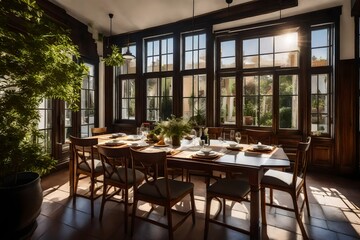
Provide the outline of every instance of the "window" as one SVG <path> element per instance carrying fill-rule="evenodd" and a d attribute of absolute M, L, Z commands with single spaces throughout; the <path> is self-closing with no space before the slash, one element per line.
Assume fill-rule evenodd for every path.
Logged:
<path fill-rule="evenodd" d="M 272 127 L 272 118 L 273 108 L 272 110 L 273 102 L 273 75 L 255 75 L 253 76 L 247 76 L 243 78 L 243 107 L 244 125 L 251 125 L 263 127 Z"/>
<path fill-rule="evenodd" d="M 66 103 L 65 101 L 64 117 L 65 115 L 64 132 L 65 139 L 69 139 L 70 134 L 71 136 L 72 130 L 72 112 L 68 107 L 67 101 Z"/>
<path fill-rule="evenodd" d="M 184 61 L 183 68 L 184 70 L 195 69 L 202 69 L 206 68 L 206 37 L 205 33 L 198 33 L 200 34 L 196 34 L 186 35 L 184 38 Z"/>
<path fill-rule="evenodd" d="M 182 80 L 183 88 L 182 100 L 183 116 L 184 118 L 195 122 L 199 125 L 206 125 L 206 112 L 207 108 L 206 104 L 207 90 L 206 59 L 206 34 L 202 32 L 195 32 L 188 34 L 183 34 L 182 38 L 183 48 L 182 56 L 183 62 L 183 69 L 185 73 Z"/>
<path fill-rule="evenodd" d="M 298 112 L 299 111 L 298 104 L 298 75 L 281 75 L 279 78 L 279 128 L 282 129 L 294 129 L 294 130 L 298 129 L 298 117 L 299 119 Z"/>
<path fill-rule="evenodd" d="M 135 79 L 122 79 L 121 82 L 121 118 L 124 119 L 130 119 L 135 120 Z"/>
<path fill-rule="evenodd" d="M 332 25 L 326 26 L 318 26 L 312 27 L 311 34 L 311 106 L 311 130 L 314 135 L 330 134 L 332 92 L 331 94 L 332 84 L 332 73 L 333 71 L 332 66 L 333 40 Z"/>
<path fill-rule="evenodd" d="M 220 82 L 220 118 L 221 124 L 236 124 L 236 80 L 234 76 L 230 76 L 232 77 L 221 77 Z"/>
<path fill-rule="evenodd" d="M 228 41 L 222 41 L 220 44 L 220 68 L 224 69 L 225 68 L 232 68 L 236 67 L 235 44 L 235 40 L 232 40 Z"/>
<path fill-rule="evenodd" d="M 146 119 L 149 121 L 157 121 L 166 119 L 171 116 L 173 107 L 173 100 L 172 95 L 173 91 L 172 86 L 172 77 L 163 77 L 161 78 L 151 78 L 147 79 L 146 86 L 147 95 L 146 104 Z"/>
<path fill-rule="evenodd" d="M 52 136 L 52 112 L 53 108 L 52 105 L 52 101 L 48 99 L 43 99 L 43 100 L 40 104 L 38 110 L 39 110 L 40 120 L 38 124 L 38 128 L 42 135 L 43 136 L 37 139 L 37 140 L 44 148 L 46 152 L 51 154 L 52 152 L 52 146 L 51 142 Z"/>
<path fill-rule="evenodd" d="M 183 115 L 184 119 L 189 119 L 195 121 L 199 125 L 205 125 L 206 107 L 206 75 L 191 75 L 189 76 L 184 76 L 183 81 Z"/>
<path fill-rule="evenodd" d="M 147 40 L 146 43 L 146 72 L 150 73 L 151 72 L 157 72 L 172 71 L 173 69 L 173 38 L 171 37 L 167 37 L 165 38 L 154 40 Z"/>
<path fill-rule="evenodd" d="M 95 72 L 94 65 L 93 65 L 86 63 L 85 64 L 89 69 L 88 75 L 83 78 L 83 80 L 81 92 L 81 137 L 86 137 L 90 136 L 91 131 L 90 130 L 94 127 L 95 121 L 95 77 L 94 79 Z"/>
<path fill-rule="evenodd" d="M 259 38 L 255 38 L 243 40 L 243 49 L 242 51 L 243 57 L 242 61 L 244 69 L 255 68 L 276 67 L 297 67 L 299 62 L 298 37 L 298 32 L 291 32 L 285 34 L 274 36 L 265 37 Z"/>

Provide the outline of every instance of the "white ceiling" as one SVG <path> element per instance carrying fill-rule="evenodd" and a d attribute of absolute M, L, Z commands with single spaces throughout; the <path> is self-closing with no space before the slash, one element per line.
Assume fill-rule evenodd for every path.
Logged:
<path fill-rule="evenodd" d="M 112 29 L 112 34 L 118 34 L 136 31 L 173 22 L 192 17 L 193 11 L 193 0 L 48 0 L 66 10 L 67 13 L 90 27 L 96 31 L 104 34 L 105 36 L 109 35 L 110 27 L 109 13 L 114 13 Z M 345 1 L 351 0 L 299 0 L 299 6 L 294 8 L 283 11 L 284 16 L 287 14 L 293 15 L 299 13 L 307 12 L 334 6 L 341 5 Z M 225 0 L 195 0 L 195 16 L 229 7 Z M 232 6 L 255 0 L 233 0 Z"/>

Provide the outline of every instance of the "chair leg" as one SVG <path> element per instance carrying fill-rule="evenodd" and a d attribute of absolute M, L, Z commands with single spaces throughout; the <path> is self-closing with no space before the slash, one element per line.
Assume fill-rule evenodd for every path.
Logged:
<path fill-rule="evenodd" d="M 268 189 L 270 190 L 270 204 L 273 205 L 273 189 L 272 188 Z"/>
<path fill-rule="evenodd" d="M 192 217 L 193 224 L 195 224 L 195 214 L 196 210 L 194 196 L 194 191 L 191 191 L 190 195 L 191 201 Z"/>
<path fill-rule="evenodd" d="M 310 217 L 310 209 L 308 199 L 307 190 L 306 183 L 305 181 L 303 185 L 304 193 L 304 199 L 306 204 L 308 216 Z"/>
<path fill-rule="evenodd" d="M 309 239 L 306 232 L 300 216 L 300 215 L 297 202 L 296 194 L 291 194 L 291 195 L 293 202 L 295 215 L 298 223 L 304 240 L 308 240 Z"/>
<path fill-rule="evenodd" d="M 93 178 L 91 178 L 90 192 L 91 208 L 91 216 L 93 219 L 94 215 L 94 199 L 95 179 Z"/>
<path fill-rule="evenodd" d="M 104 182 L 103 188 L 103 192 L 101 206 L 100 211 L 99 220 L 102 220 L 103 215 L 104 207 L 106 200 L 107 190 L 107 186 Z"/>
<path fill-rule="evenodd" d="M 133 205 L 132 213 L 131 224 L 131 236 L 133 236 L 135 223 L 135 219 L 137 207 L 137 204 L 138 200 L 134 198 Z"/>
<path fill-rule="evenodd" d="M 266 205 L 265 190 L 267 190 L 263 187 L 262 186 L 260 190 L 261 192 L 261 210 L 262 220 L 262 224 L 266 225 L 267 224 L 266 217 Z"/>
<path fill-rule="evenodd" d="M 206 201 L 205 223 L 204 236 L 204 240 L 207 240 L 208 236 L 209 226 L 210 212 L 212 197 L 208 197 L 207 196 Z"/>
<path fill-rule="evenodd" d="M 76 198 L 78 185 L 80 174 L 76 174 L 75 179 L 76 177 L 74 185 L 74 191 L 73 202 L 75 205 L 76 201 Z"/>
<path fill-rule="evenodd" d="M 172 221 L 171 206 L 169 205 L 167 205 L 166 208 L 167 215 L 168 227 L 169 240 L 173 240 L 173 228 Z"/>
<path fill-rule="evenodd" d="M 128 223 L 128 190 L 124 189 L 125 194 L 124 205 L 125 205 L 124 208 L 124 230 L 125 234 L 127 233 Z"/>

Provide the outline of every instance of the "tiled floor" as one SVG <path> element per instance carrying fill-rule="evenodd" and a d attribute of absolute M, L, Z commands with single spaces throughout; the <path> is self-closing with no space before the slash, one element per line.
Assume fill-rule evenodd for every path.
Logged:
<path fill-rule="evenodd" d="M 95 205 L 95 216 L 92 220 L 90 213 L 90 200 L 78 197 L 75 206 L 69 194 L 68 174 L 67 170 L 62 170 L 41 179 L 44 191 L 44 200 L 41 214 L 37 220 L 38 226 L 30 239 L 50 240 L 87 239 L 167 239 L 167 230 L 141 221 L 136 221 L 136 229 L 133 237 L 124 233 L 123 222 L 123 205 L 107 201 L 102 222 L 98 220 L 101 198 L 97 199 Z M 311 239 L 324 239 L 328 240 L 337 239 L 341 240 L 360 239 L 360 180 L 350 180 L 338 177 L 308 173 L 308 192 L 310 201 L 311 217 L 307 217 L 306 210 L 304 219 L 306 231 Z M 301 233 L 293 214 L 282 210 L 267 207 L 267 217 L 268 223 L 267 227 L 263 227 L 263 239 L 302 239 Z M 193 226 L 190 218 L 174 233 L 175 239 L 203 239 L 204 223 L 204 200 L 205 186 L 202 179 L 194 177 L 195 187 L 195 197 L 197 213 L 195 226 Z M 231 213 L 231 217 L 227 216 L 228 221 L 248 227 L 249 207 L 248 203 L 240 204 L 236 203 L 227 214 Z M 212 224 L 210 226 L 209 239 L 249 239 L 249 236 Z M 276 200 L 286 205 L 291 205 L 290 197 L 275 191 L 274 193 Z M 214 200 L 212 207 L 212 212 L 216 211 L 217 204 Z M 164 215 L 155 215 L 160 221 L 164 220 Z M 83 179 L 80 187 L 86 188 L 86 183 Z M 230 209 L 231 201 L 226 205 Z M 147 208 L 146 203 L 140 208 Z"/>

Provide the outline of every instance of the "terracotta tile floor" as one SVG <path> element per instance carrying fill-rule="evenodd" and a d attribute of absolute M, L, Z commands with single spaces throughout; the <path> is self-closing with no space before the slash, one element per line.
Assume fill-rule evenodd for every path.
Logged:
<path fill-rule="evenodd" d="M 69 195 L 68 170 L 61 170 L 41 179 L 44 191 L 44 198 L 41 215 L 37 219 L 38 226 L 30 239 L 50 240 L 87 239 L 167 239 L 167 230 L 142 221 L 136 221 L 135 232 L 132 238 L 124 233 L 123 222 L 123 205 L 111 202 L 106 203 L 102 222 L 98 218 L 100 209 L 101 197 L 95 201 L 95 216 L 92 220 L 90 213 L 90 200 L 78 197 L 75 205 Z M 324 239 L 328 240 L 337 239 L 341 240 L 360 239 L 360 180 L 351 180 L 338 177 L 308 173 L 308 191 L 310 203 L 311 217 L 307 217 L 306 210 L 303 220 L 310 239 Z M 293 213 L 278 209 L 267 207 L 267 217 L 268 223 L 267 227 L 263 227 L 263 239 L 302 239 L 300 230 Z M 187 221 L 174 232 L 175 239 L 203 239 L 205 202 L 204 201 L 205 185 L 202 178 L 192 177 L 195 184 L 196 224 L 192 226 L 191 217 Z M 248 228 L 249 212 L 249 203 L 236 203 L 230 210 L 231 202 L 227 202 L 228 209 L 226 218 L 229 222 Z M 249 236 L 241 234 L 232 230 L 210 223 L 209 239 L 249 239 Z M 274 191 L 275 200 L 284 205 L 292 205 L 289 195 Z M 87 189 L 88 180 L 81 180 L 80 186 L 83 190 Z M 165 219 L 161 211 L 157 215 L 155 210 L 154 217 L 160 221 Z M 212 205 L 212 215 L 217 209 L 218 203 L 214 201 Z M 141 204 L 140 209 L 148 209 L 148 204 Z"/>

